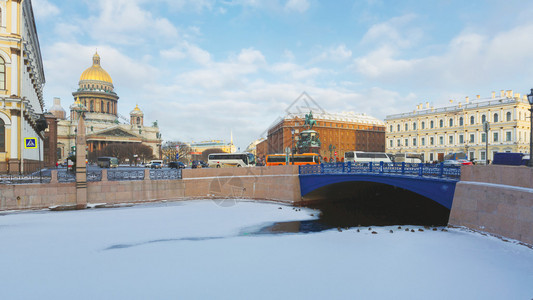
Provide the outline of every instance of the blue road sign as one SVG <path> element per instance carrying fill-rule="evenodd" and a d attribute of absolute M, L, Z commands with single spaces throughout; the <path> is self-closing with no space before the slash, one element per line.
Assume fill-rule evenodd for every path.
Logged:
<path fill-rule="evenodd" d="M 176 153 L 176 160 L 180 159 L 179 158 L 179 153 Z"/>
<path fill-rule="evenodd" d="M 37 138 L 25 138 L 25 148 L 28 149 L 36 149 L 37 147 Z"/>

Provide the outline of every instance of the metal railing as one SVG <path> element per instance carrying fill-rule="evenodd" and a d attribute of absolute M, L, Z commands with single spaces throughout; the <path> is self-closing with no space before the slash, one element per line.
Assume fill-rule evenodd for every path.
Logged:
<path fill-rule="evenodd" d="M 386 163 L 382 162 L 368 163 L 358 163 L 349 162 L 345 163 L 328 163 L 317 165 L 303 165 L 299 166 L 299 174 L 301 175 L 318 174 L 364 174 L 387 175 L 419 176 L 428 177 L 446 178 L 451 179 L 459 179 L 461 173 L 460 166 L 453 166 L 445 165 L 442 163 L 438 164 L 410 163 Z"/>

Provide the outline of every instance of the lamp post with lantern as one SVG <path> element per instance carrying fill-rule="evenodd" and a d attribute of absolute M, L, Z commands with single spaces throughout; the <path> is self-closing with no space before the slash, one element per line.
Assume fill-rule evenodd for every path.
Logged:
<path fill-rule="evenodd" d="M 528 166 L 531 167 L 533 167 L 533 90 L 532 88 L 530 94 L 527 95 L 527 98 L 530 105 L 531 106 L 529 110 L 530 112 L 530 142 L 529 161 Z"/>

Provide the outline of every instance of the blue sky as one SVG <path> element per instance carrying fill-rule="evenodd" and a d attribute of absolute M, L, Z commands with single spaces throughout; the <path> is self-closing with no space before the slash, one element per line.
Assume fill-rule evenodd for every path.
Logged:
<path fill-rule="evenodd" d="M 252 141 L 262 136 L 273 121 L 285 114 L 285 110 L 304 90 L 327 112 L 350 111 L 369 114 L 381 120 L 390 114 L 412 111 L 418 103 L 428 102 L 437 107 L 446 105 L 451 98 L 462 102 L 466 96 L 490 97 L 490 92 L 511 89 L 524 95 L 533 87 L 533 1 L 454 1 L 394 1 L 368 0 L 364 1 L 272 0 L 32 0 L 44 63 L 46 80 L 44 97 L 47 108 L 51 107 L 53 97 L 60 97 L 65 110 L 73 101 L 71 93 L 76 90 L 80 74 L 90 66 L 96 48 L 101 57 L 101 65 L 113 78 L 115 90 L 119 96 L 119 113 L 127 117 L 136 104 L 145 112 L 145 125 L 158 121 L 164 140 L 198 141 L 212 139 L 228 139 L 232 131 L 235 143 L 243 150 Z"/>

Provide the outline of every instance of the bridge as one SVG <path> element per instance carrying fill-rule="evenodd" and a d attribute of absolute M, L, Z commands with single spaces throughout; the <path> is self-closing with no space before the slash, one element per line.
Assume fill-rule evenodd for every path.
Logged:
<path fill-rule="evenodd" d="M 334 184 L 346 182 L 371 182 L 385 184 L 405 189 L 421 195 L 430 199 L 449 209 L 452 207 L 456 184 L 459 180 L 461 174 L 461 170 L 459 166 L 446 166 L 442 164 L 421 164 L 399 163 L 333 163 L 317 165 L 304 165 L 299 167 L 299 175 L 301 196 L 303 200 L 314 191 Z"/>

